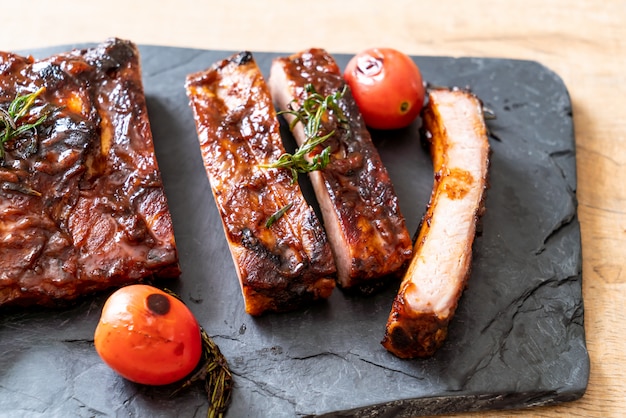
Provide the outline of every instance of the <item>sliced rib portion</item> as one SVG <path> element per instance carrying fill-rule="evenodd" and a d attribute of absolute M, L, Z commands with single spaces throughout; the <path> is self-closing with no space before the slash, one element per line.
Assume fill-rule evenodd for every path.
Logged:
<path fill-rule="evenodd" d="M 414 249 L 414 255 L 392 307 L 383 342 L 384 347 L 398 357 L 406 358 L 431 356 L 446 338 L 448 324 L 454 314 L 458 302 L 470 273 L 473 245 L 477 223 L 483 211 L 483 201 L 486 188 L 489 159 L 489 144 L 480 101 L 469 92 L 458 90 L 437 89 L 430 92 L 428 103 L 423 116 L 424 129 L 428 132 L 435 175 L 433 190 L 427 211 L 423 219 Z"/>
<path fill-rule="evenodd" d="M 5 152 L 0 171 L 0 305 L 51 305 L 95 291 L 139 281 L 148 277 L 177 277 L 180 273 L 172 223 L 155 154 L 143 90 L 138 49 L 131 42 L 112 39 L 93 48 L 71 51 L 39 60 L 10 53 L 0 53 L 0 107 L 6 110 L 14 98 L 45 88 L 33 103 L 31 119 L 41 112 L 51 111 L 40 126 L 4 144 Z"/>
<path fill-rule="evenodd" d="M 297 183 L 293 184 L 289 171 L 264 169 L 262 165 L 269 164 L 285 152 L 279 132 L 279 125 L 267 86 L 253 56 L 248 52 L 242 52 L 215 64 L 208 70 L 187 76 L 186 88 L 194 114 L 203 160 L 241 285 L 246 312 L 257 316 L 267 311 L 283 311 L 299 308 L 309 301 L 329 297 L 335 285 L 335 267 L 325 233 L 312 209 L 305 200 Z M 283 208 L 289 209 L 271 225 L 266 225 L 267 220 Z"/>
<path fill-rule="evenodd" d="M 361 117 L 357 106 L 348 88 L 339 105 L 349 125 L 349 129 L 343 126 L 334 114 L 327 114 L 322 123 L 322 133 L 336 132 L 318 148 L 331 147 L 330 163 L 323 170 L 310 172 L 310 177 L 323 217 L 337 266 L 339 285 L 344 288 L 366 287 L 384 277 L 395 273 L 405 265 L 412 253 L 412 244 L 391 181 Z M 275 59 L 272 66 L 269 84 L 275 101 L 282 111 L 291 106 L 297 107 L 304 99 L 306 86 L 311 83 L 321 96 L 327 96 L 343 89 L 345 84 L 336 62 L 325 50 L 311 49 L 288 57 Z M 299 146 L 307 139 L 301 124 L 294 125 L 293 133 Z M 286 119 L 291 123 L 293 115 L 285 114 Z"/>

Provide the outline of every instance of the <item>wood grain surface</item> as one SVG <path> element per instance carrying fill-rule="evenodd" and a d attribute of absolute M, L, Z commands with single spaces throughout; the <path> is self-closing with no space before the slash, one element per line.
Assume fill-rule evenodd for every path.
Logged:
<path fill-rule="evenodd" d="M 571 94 L 576 135 L 579 216 L 582 228 L 585 325 L 591 361 L 591 374 L 587 393 L 580 400 L 560 405 L 515 411 L 457 415 L 497 417 L 621 417 L 626 409 L 626 324 L 622 311 L 626 306 L 626 115 L 624 109 L 626 93 L 626 0 L 528 0 L 524 1 L 470 0 L 439 0 L 434 2 L 419 0 L 278 1 L 194 1 L 110 0 L 105 2 L 25 0 L 20 2 L 3 0 L 0 30 L 0 50 L 11 51 L 62 44 L 97 42 L 112 36 L 127 38 L 137 43 L 210 49 L 294 52 L 312 46 L 324 47 L 331 52 L 354 53 L 371 46 L 392 46 L 413 55 L 470 56 L 530 59 L 546 65 L 562 77 Z"/>

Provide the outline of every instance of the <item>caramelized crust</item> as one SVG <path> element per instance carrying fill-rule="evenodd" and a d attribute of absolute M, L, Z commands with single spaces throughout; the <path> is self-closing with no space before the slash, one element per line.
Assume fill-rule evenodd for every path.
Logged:
<path fill-rule="evenodd" d="M 240 282 L 247 314 L 256 315 L 269 311 L 285 311 L 299 308 L 314 300 L 328 298 L 335 286 L 335 267 L 325 234 L 312 209 L 305 200 L 297 183 L 293 185 L 290 173 L 285 170 L 262 168 L 278 159 L 285 151 L 279 131 L 279 125 L 269 92 L 262 75 L 251 54 L 243 52 L 215 64 L 208 70 L 187 76 L 186 88 L 194 113 L 203 160 Z M 265 222 L 274 214 L 290 203 L 289 210 L 268 227 Z"/>
<path fill-rule="evenodd" d="M 331 160 L 324 170 L 310 172 L 310 177 L 323 217 L 338 269 L 338 284 L 346 289 L 361 287 L 365 288 L 401 270 L 412 254 L 412 243 L 399 207 L 398 200 L 387 171 L 383 164 L 351 94 L 349 88 L 339 104 L 349 124 L 348 130 L 330 113 L 322 122 L 323 134 L 336 132 L 318 148 L 331 147 Z M 282 111 L 294 104 L 299 105 L 304 100 L 306 84 L 312 84 L 318 93 L 327 96 L 343 89 L 345 84 L 339 68 L 331 55 L 321 49 L 311 49 L 289 57 L 274 59 L 269 83 L 275 100 Z M 301 123 L 295 125 L 293 133 L 300 146 L 306 139 Z M 285 113 L 286 118 L 291 121 L 293 116 Z"/>
<path fill-rule="evenodd" d="M 50 305 L 88 293 L 153 277 L 176 277 L 180 273 L 172 224 L 155 155 L 142 86 L 138 49 L 130 42 L 112 39 L 92 49 L 76 50 L 40 60 L 9 53 L 0 53 L 0 106 L 6 108 L 16 96 L 31 93 L 41 87 L 46 88 L 33 105 L 33 111 L 52 110 L 43 124 L 25 136 L 37 146 L 32 154 L 20 140 L 5 143 L 6 154 L 0 171 L 0 305 Z"/>
<path fill-rule="evenodd" d="M 424 129 L 430 133 L 431 151 L 435 175 L 432 195 L 415 244 L 413 258 L 394 301 L 388 321 L 383 346 L 398 357 L 405 358 L 430 356 L 440 347 L 446 338 L 448 323 L 452 318 L 470 273 L 473 244 L 477 223 L 484 210 L 483 202 L 487 185 L 489 147 L 481 104 L 475 96 L 465 91 L 457 90 L 437 89 L 430 92 L 428 103 L 423 116 Z"/>

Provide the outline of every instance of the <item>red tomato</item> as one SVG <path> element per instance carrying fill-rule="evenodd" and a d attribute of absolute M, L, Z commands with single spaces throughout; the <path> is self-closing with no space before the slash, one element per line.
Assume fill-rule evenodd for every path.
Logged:
<path fill-rule="evenodd" d="M 355 55 L 348 64 L 344 73 L 344 77 L 361 112 L 367 126 L 377 129 L 395 129 L 408 126 L 418 115 L 423 107 L 425 92 L 421 73 L 418 67 L 408 55 L 391 48 L 372 48 Z"/>
<path fill-rule="evenodd" d="M 126 379 L 142 384 L 155 385 L 162 385 L 175 382 L 187 376 L 198 365 L 202 351 L 202 342 L 200 328 L 193 314 L 181 301 L 161 290 L 147 285 L 131 285 L 122 288 L 113 293 L 105 303 L 100 320 L 95 331 L 94 341 L 96 350 L 105 363 Z"/>

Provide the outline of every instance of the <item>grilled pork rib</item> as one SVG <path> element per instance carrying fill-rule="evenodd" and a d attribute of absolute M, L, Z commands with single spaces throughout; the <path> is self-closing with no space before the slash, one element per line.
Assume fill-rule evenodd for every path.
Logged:
<path fill-rule="evenodd" d="M 329 114 L 322 123 L 323 134 L 335 131 L 319 148 L 331 147 L 330 163 L 322 170 L 314 171 L 309 174 L 321 210 L 338 271 L 338 283 L 343 289 L 365 287 L 373 282 L 396 272 L 403 267 L 412 254 L 412 244 L 389 176 L 372 141 L 348 88 L 339 105 L 349 125 L 349 129 L 345 128 L 334 115 Z M 280 109 L 285 111 L 290 106 L 301 104 L 305 95 L 305 86 L 311 83 L 321 96 L 327 96 L 343 89 L 345 84 L 335 60 L 325 51 L 320 49 L 311 49 L 289 57 L 274 59 L 269 82 L 273 97 Z M 306 139 L 302 125 L 298 123 L 294 127 L 293 133 L 300 146 Z M 293 115 L 284 114 L 288 121 L 292 121 Z"/>
<path fill-rule="evenodd" d="M 405 358 L 430 356 L 440 347 L 446 337 L 448 324 L 455 312 L 458 302 L 470 273 L 473 244 L 477 223 L 484 210 L 483 202 L 487 185 L 489 158 L 489 145 L 480 101 L 469 92 L 458 90 L 437 89 L 430 92 L 428 103 L 423 116 L 424 129 L 430 133 L 431 151 L 435 175 L 433 190 L 427 211 L 422 221 L 412 261 L 403 280 L 389 316 L 383 346 L 398 357 Z"/>
<path fill-rule="evenodd" d="M 43 124 L 4 144 L 5 154 L 0 169 L 0 305 L 51 305 L 95 291 L 133 282 L 149 277 L 177 277 L 180 273 L 171 219 L 155 155 L 142 85 L 138 50 L 131 42 L 112 39 L 94 48 L 71 51 L 40 60 L 9 53 L 0 53 L 0 106 L 6 110 L 14 98 L 45 88 L 30 109 L 36 113 L 49 113 Z"/>
<path fill-rule="evenodd" d="M 285 311 L 297 308 L 310 301 L 327 298 L 335 287 L 335 267 L 326 236 L 318 219 L 287 171 L 263 168 L 277 159 L 285 152 L 279 132 L 279 125 L 269 92 L 259 68 L 249 52 L 243 52 L 216 63 L 206 71 L 189 75 L 185 86 L 193 108 L 202 156 L 240 282 L 247 314 L 259 315 L 267 311 Z M 267 227 L 266 221 L 284 208 L 289 209 Z"/>

